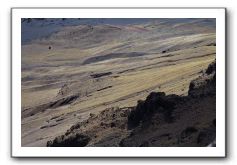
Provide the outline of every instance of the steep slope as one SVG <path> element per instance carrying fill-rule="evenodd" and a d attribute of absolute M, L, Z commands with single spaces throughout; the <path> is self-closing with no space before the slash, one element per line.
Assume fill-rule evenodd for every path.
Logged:
<path fill-rule="evenodd" d="M 216 132 L 216 72 L 215 61 L 208 66 L 206 71 L 199 77 L 191 82 L 189 88 L 188 96 L 168 95 L 162 92 L 153 92 L 148 95 L 145 101 L 138 101 L 137 107 L 117 108 L 106 109 L 97 115 L 91 113 L 89 119 L 82 122 L 79 122 L 71 127 L 67 132 L 51 141 L 47 141 L 47 146 L 51 147 L 86 146 L 119 146 L 123 147 L 128 146 L 138 146 L 142 147 L 157 146 L 162 146 L 166 147 L 175 146 L 180 147 L 184 146 L 189 147 L 196 147 L 207 146 L 215 140 Z"/>
<path fill-rule="evenodd" d="M 96 19 L 55 19 L 24 19 L 22 25 L 22 39 L 28 36 L 35 37 L 28 33 L 34 33 L 36 38 L 31 38 L 26 42 L 22 44 L 22 79 L 21 83 L 22 105 L 22 146 L 45 146 L 46 142 L 60 135 L 77 122 L 81 122 L 88 119 L 90 113 L 98 115 L 103 110 L 118 107 L 118 109 L 125 107 L 133 107 L 137 105 L 137 100 L 145 100 L 148 95 L 152 92 L 164 92 L 168 95 L 173 94 L 184 96 L 188 95 L 190 81 L 200 76 L 209 63 L 215 59 L 216 51 L 215 19 Z"/>

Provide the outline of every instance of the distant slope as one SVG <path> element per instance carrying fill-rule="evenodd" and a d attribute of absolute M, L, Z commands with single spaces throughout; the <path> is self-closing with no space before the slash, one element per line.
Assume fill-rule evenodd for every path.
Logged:
<path fill-rule="evenodd" d="M 184 24 L 195 24 L 198 26 L 203 26 L 215 28 L 215 19 L 204 19 L 197 21 L 193 19 L 161 19 L 139 18 L 137 19 L 133 18 L 129 19 L 123 18 L 112 19 L 108 18 L 96 18 L 92 19 L 80 18 L 23 18 L 21 22 L 22 22 L 22 44 L 27 44 L 34 40 L 46 38 L 55 33 L 59 31 L 64 27 L 83 25 L 88 25 L 93 26 L 106 24 L 118 26 L 135 25 L 144 24 L 148 24 L 145 26 L 153 28 L 153 23 L 155 26 L 158 24 L 161 26 L 174 26 L 172 25 L 178 26 L 182 29 Z M 176 24 L 179 23 L 178 25 Z"/>

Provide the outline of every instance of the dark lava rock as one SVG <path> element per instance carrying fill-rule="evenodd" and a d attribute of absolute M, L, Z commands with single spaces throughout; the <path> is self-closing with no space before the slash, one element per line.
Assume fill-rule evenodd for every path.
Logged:
<path fill-rule="evenodd" d="M 207 70 L 206 70 L 205 74 L 190 82 L 189 91 L 188 90 L 188 95 L 192 97 L 202 97 L 206 95 L 216 95 L 216 62 L 214 62 L 209 65 Z"/>
<path fill-rule="evenodd" d="M 206 75 L 207 73 L 208 75 L 216 72 L 216 61 L 215 61 L 210 64 L 209 65 L 206 71 Z"/>
<path fill-rule="evenodd" d="M 184 138 L 189 136 L 192 135 L 192 134 L 197 132 L 198 130 L 194 127 L 188 127 L 181 133 L 181 137 Z"/>
<path fill-rule="evenodd" d="M 81 134 L 73 134 L 75 135 L 65 136 L 64 135 L 56 137 L 53 141 L 48 141 L 47 143 L 47 147 L 82 147 L 86 146 L 89 142 L 91 140 L 89 136 Z"/>
<path fill-rule="evenodd" d="M 201 146 L 208 146 L 210 143 L 211 142 L 215 140 L 216 135 L 215 130 L 209 130 L 211 129 L 207 130 L 209 129 L 205 130 L 204 130 L 200 132 L 197 138 L 197 143 Z"/>
<path fill-rule="evenodd" d="M 145 99 L 147 100 L 143 101 L 139 100 L 135 110 L 131 111 L 131 112 L 128 118 L 128 125 L 130 125 L 132 127 L 137 127 L 140 122 L 141 121 L 149 119 L 152 115 L 154 113 L 159 112 L 164 114 L 165 115 L 165 119 L 167 122 L 171 122 L 172 120 L 172 111 L 177 103 L 178 102 L 183 99 L 179 96 L 175 95 L 170 95 L 166 96 L 164 92 L 153 92 Z"/>

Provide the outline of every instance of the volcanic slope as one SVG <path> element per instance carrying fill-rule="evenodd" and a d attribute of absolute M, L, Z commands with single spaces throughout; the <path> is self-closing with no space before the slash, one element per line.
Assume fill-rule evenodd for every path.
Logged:
<path fill-rule="evenodd" d="M 155 21 L 124 25 L 114 24 L 102 24 L 90 25 L 66 26 L 46 37 L 36 39 L 22 45 L 22 146 L 45 146 L 47 141 L 61 134 L 76 123 L 87 119 L 90 113 L 96 114 L 105 109 L 115 107 L 124 108 L 129 107 L 133 107 L 137 104 L 137 100 L 143 100 L 152 92 L 156 91 L 185 96 L 188 92 L 190 81 L 196 78 L 204 72 L 205 68 L 215 59 L 216 47 L 215 22 L 211 19 L 194 19 L 176 22 L 172 19 L 158 19 Z"/>
<path fill-rule="evenodd" d="M 207 147 L 215 141 L 216 133 L 216 63 L 212 62 L 208 67 L 204 74 L 190 82 L 188 96 L 180 96 L 173 94 L 167 95 L 163 92 L 153 92 L 149 94 L 145 100 L 139 100 L 135 107 L 125 108 L 110 108 L 103 111 L 96 115 L 91 112 L 89 119 L 75 124 L 63 134 L 47 142 L 47 146 L 52 147 L 81 147 L 88 146 L 111 147 L 113 146 L 128 147 Z"/>

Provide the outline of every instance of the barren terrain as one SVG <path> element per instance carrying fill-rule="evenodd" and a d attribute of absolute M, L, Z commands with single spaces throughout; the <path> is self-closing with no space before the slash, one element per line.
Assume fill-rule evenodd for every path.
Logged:
<path fill-rule="evenodd" d="M 28 34 L 23 28 L 34 29 L 34 24 L 37 24 L 37 28 L 47 26 L 47 20 L 28 20 L 23 23 L 22 36 L 26 35 L 27 41 L 22 40 L 22 131 L 22 146 L 46 146 L 48 140 L 52 140 L 63 134 L 76 123 L 91 120 L 106 109 L 120 110 L 119 114 L 123 114 L 137 105 L 138 100 L 144 100 L 153 92 L 165 92 L 166 95 L 173 94 L 182 97 L 186 97 L 190 88 L 190 82 L 195 79 L 204 74 L 207 66 L 215 60 L 216 48 L 215 19 L 154 19 L 146 21 L 133 21 L 131 24 L 127 19 L 125 23 L 108 21 L 97 23 L 86 22 L 80 24 L 78 19 L 75 24 L 62 22 L 70 20 L 62 20 L 58 22 L 65 25 L 49 32 L 45 35 L 39 36 L 29 39 Z M 136 142 L 126 129 L 122 135 L 119 128 L 118 135 L 120 140 L 126 137 L 120 145 L 132 146 L 147 145 L 140 142 Z M 196 107 L 198 114 L 208 102 L 215 104 L 215 100 L 208 97 L 203 102 L 197 99 L 184 105 L 187 110 L 193 103 L 200 101 L 200 106 Z M 168 134 L 164 129 L 173 129 L 174 126 L 168 124 L 161 128 L 154 126 L 154 130 L 162 130 L 167 136 L 161 138 L 167 138 Z M 215 110 L 204 113 L 204 116 L 211 115 L 209 123 L 215 119 Z M 162 141 L 154 142 L 156 146 L 173 145 Z M 182 118 L 189 118 L 188 113 L 180 112 Z M 96 144 L 100 139 L 95 139 L 98 141 L 90 142 L 91 146 L 101 146 Z M 146 132 L 143 130 L 135 136 L 145 136 Z M 111 142 L 107 145 L 105 139 L 102 146 L 110 146 Z M 109 134 L 111 130 L 105 130 L 104 135 Z M 203 127 L 202 120 L 200 120 L 199 127 Z M 185 126 L 176 130 L 185 129 Z M 96 124 L 101 124 L 100 119 Z M 191 127 L 191 132 L 196 130 Z M 40 30 L 34 33 L 42 33 Z M 130 115 L 124 114 L 125 118 Z M 186 143 L 182 145 L 187 145 L 190 143 Z M 195 146 L 192 142 L 191 146 Z M 97 129 L 100 130 L 103 126 Z M 120 144 L 116 142 L 115 145 Z"/>

